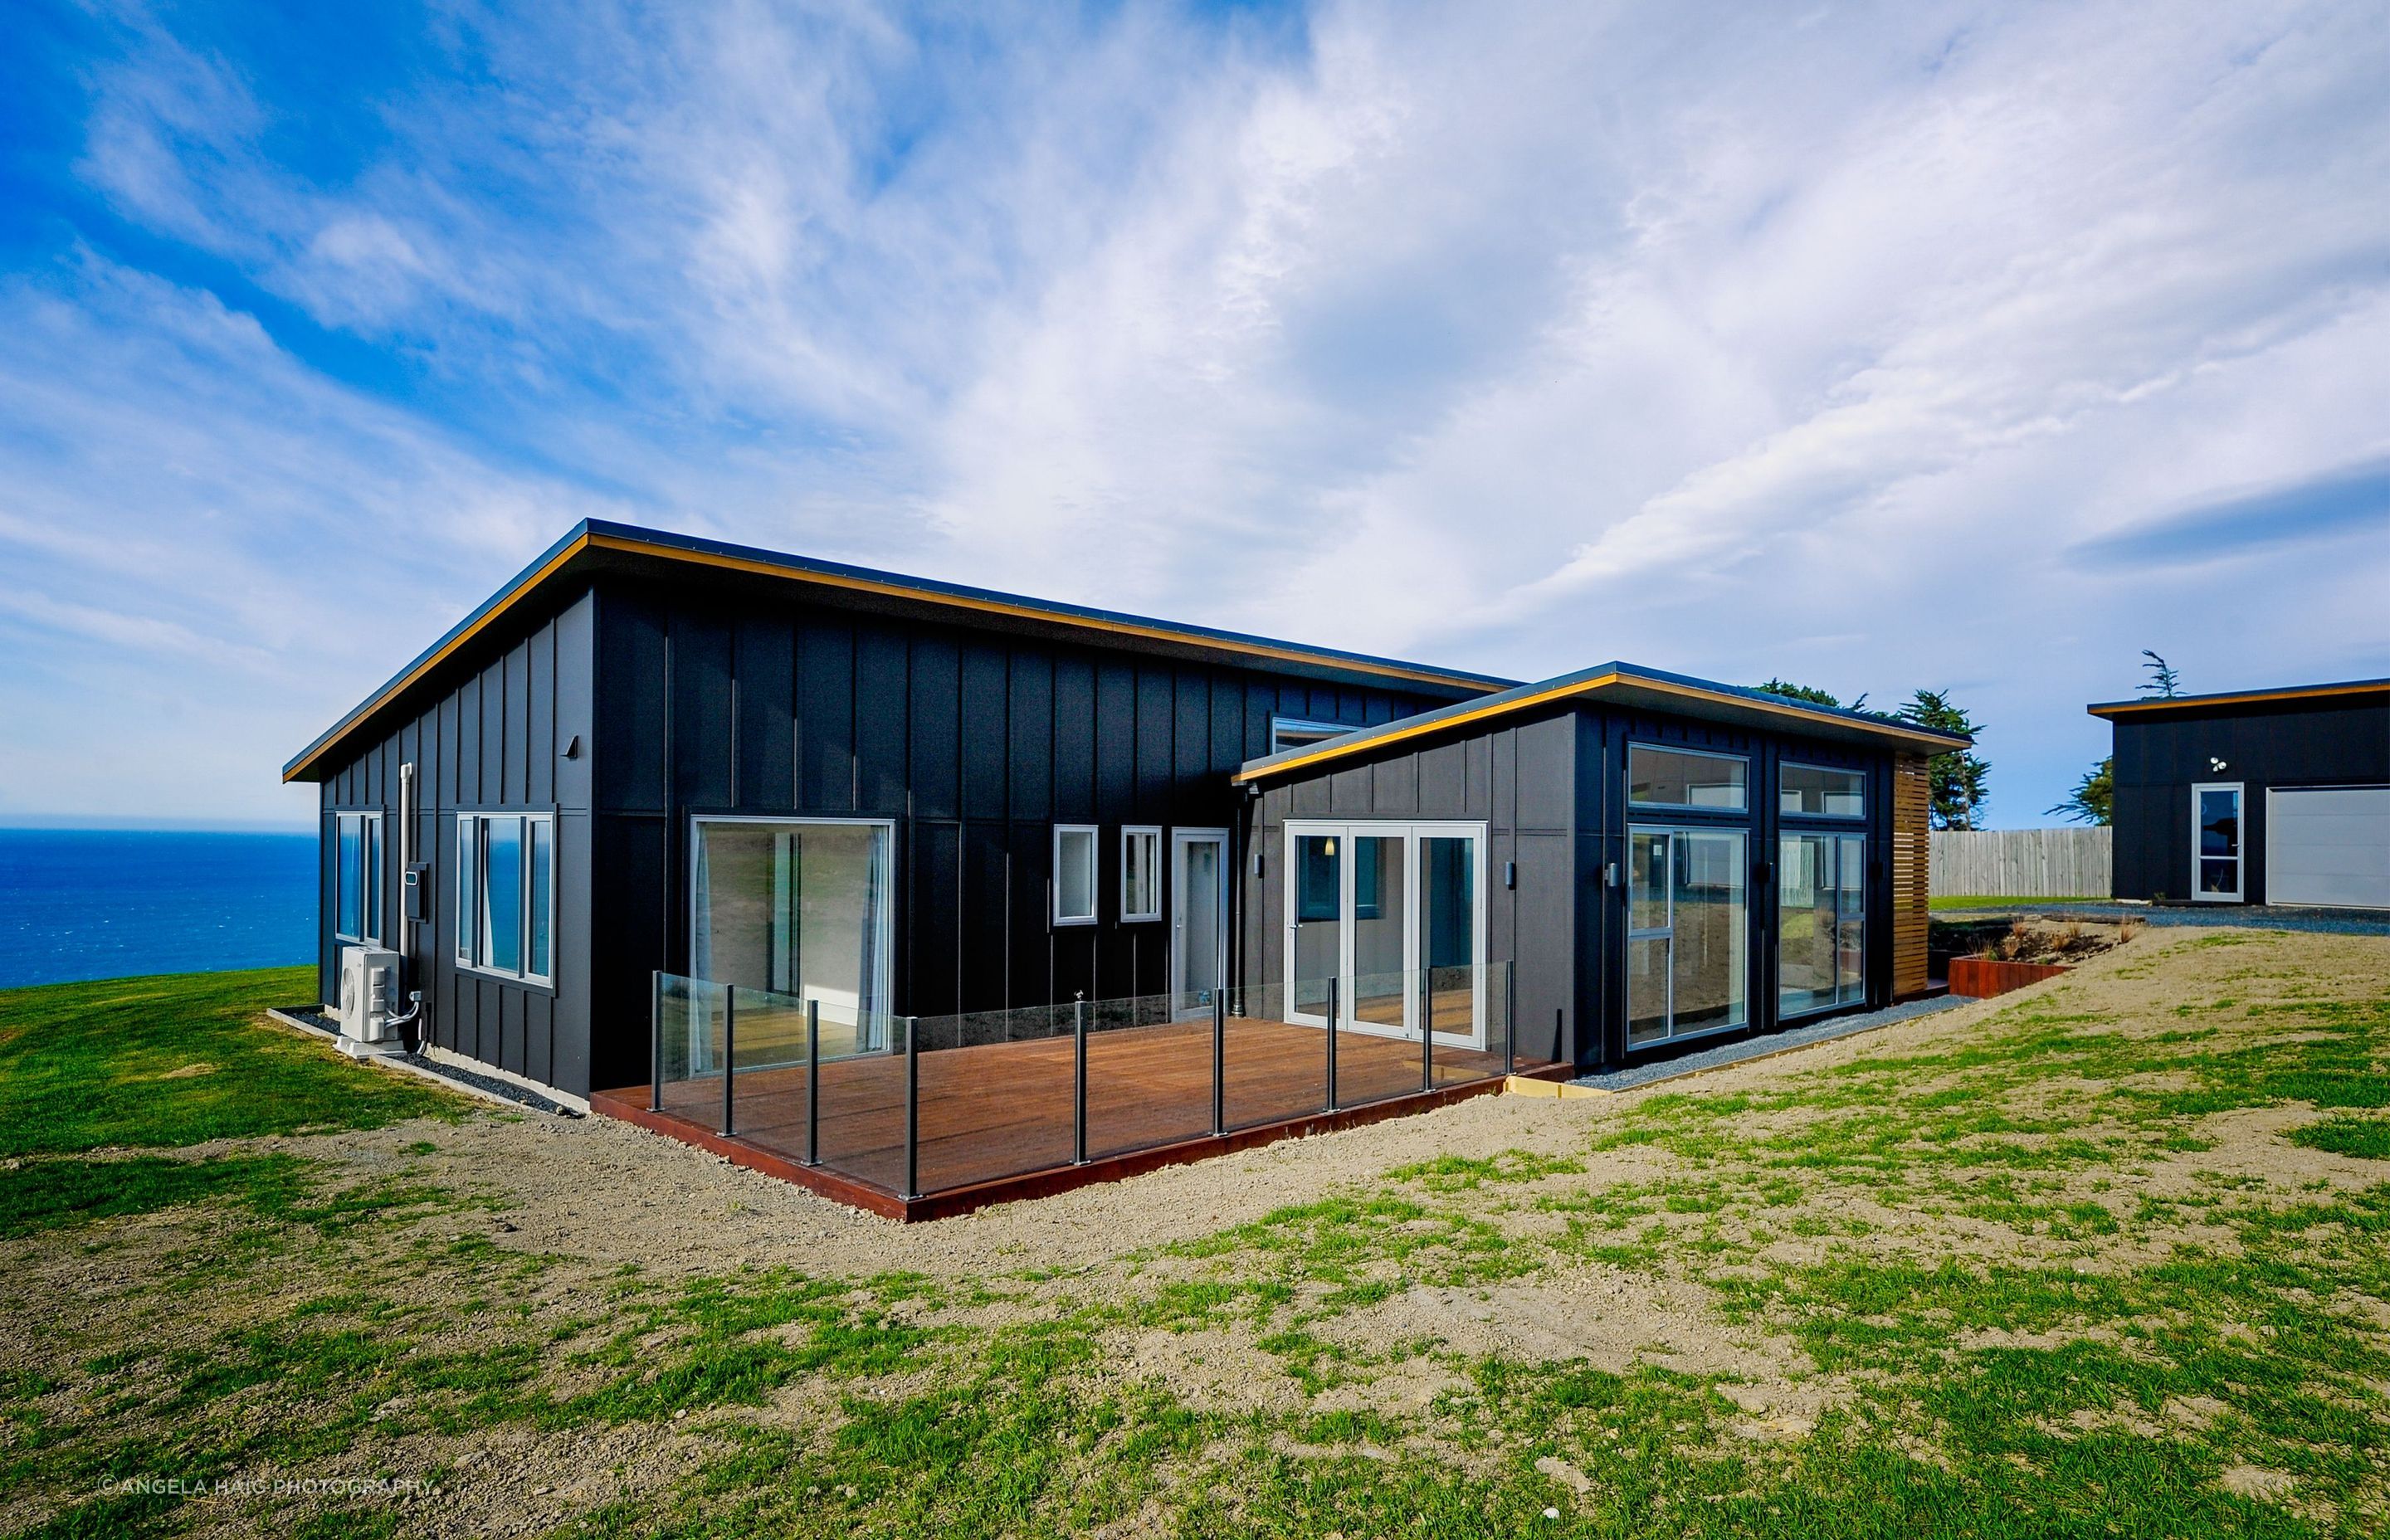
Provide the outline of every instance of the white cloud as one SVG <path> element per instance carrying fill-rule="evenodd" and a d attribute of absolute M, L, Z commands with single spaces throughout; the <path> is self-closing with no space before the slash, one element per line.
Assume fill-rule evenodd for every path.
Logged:
<path fill-rule="evenodd" d="M 1330 6 L 1291 24 L 1138 6 L 1096 20 L 1038 6 L 938 17 L 729 4 L 653 13 L 456 11 L 423 68 L 353 109 L 372 148 L 331 173 L 275 157 L 278 85 L 216 43 L 127 19 L 117 58 L 94 63 L 83 172 L 116 213 L 235 269 L 250 290 L 91 258 L 19 278 L 0 314 L 21 336 L 1 358 L 1 548 L 36 564 L 58 604 L 157 621 L 159 658 L 190 636 L 265 649 L 218 672 L 279 757 L 587 509 L 979 582 L 1524 674 L 1618 656 L 1743 681 L 1781 674 L 1852 693 L 1947 684 L 1992 722 L 1999 817 L 2032 822 L 2101 741 L 2079 704 L 2129 689 L 2139 647 L 2167 649 L 2199 687 L 2390 670 L 2390 527 L 2268 549 L 2217 571 L 2110 570 L 2067 552 L 2226 489 L 2294 485 L 2390 450 L 2378 405 L 2390 391 L 2390 22 L 2365 6 L 1896 6 L 1718 17 L 1662 6 Z M 0 761 L 0 799 L 36 803 L 64 790 Z M 372 599 L 331 628 L 319 611 L 335 576 Z M 317 367 L 277 303 L 329 330 Z M 64 638 L 70 610 L 12 622 Z"/>

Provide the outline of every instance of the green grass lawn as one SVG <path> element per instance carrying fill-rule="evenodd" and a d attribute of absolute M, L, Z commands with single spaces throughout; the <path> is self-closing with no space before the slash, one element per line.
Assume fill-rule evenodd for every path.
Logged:
<path fill-rule="evenodd" d="M 505 1187 L 429 1180 L 423 1162 L 497 1118 L 251 1022 L 257 1006 L 304 992 L 289 975 L 222 976 L 0 994 L 0 1086 L 19 1158 L 0 1178 L 0 1535 L 141 1535 L 245 1527 L 219 1505 L 99 1490 L 111 1474 L 336 1470 L 432 1481 L 443 1497 L 254 1508 L 247 1526 L 315 1536 L 481 1533 L 501 1525 L 460 1506 L 508 1471 L 529 1531 L 581 1536 L 1183 1534 L 1189 1536 L 2373 1535 L 2390 1505 L 2390 952 L 2378 939 L 2220 933 L 2127 948 L 2037 995 L 1825 1068 L 1802 1062 L 1616 1102 L 1521 1102 L 1511 1147 L 1456 1149 L 1167 1246 L 1123 1234 L 1114 1262 L 1060 1274 L 1025 1251 L 1016 1271 L 818 1276 L 778 1265 L 672 1277 L 494 1244 Z M 1522 1298 L 1582 1337 L 1656 1299 L 1694 1328 L 1678 1351 L 1595 1357 L 1475 1339 L 1436 1322 Z M 278 1134 L 379 1127 L 369 1168 Z M 70 1110 L 43 1110 L 19 1076 L 58 1086 L 83 1074 Z M 61 1311 L 60 1282 L 105 1279 Z M 621 1201 L 687 1201 L 668 1185 Z"/>

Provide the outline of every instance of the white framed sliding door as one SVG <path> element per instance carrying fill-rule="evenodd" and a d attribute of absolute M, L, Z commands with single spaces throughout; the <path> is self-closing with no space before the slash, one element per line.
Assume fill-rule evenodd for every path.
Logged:
<path fill-rule="evenodd" d="M 1285 828 L 1285 896 L 1288 930 L 1282 972 L 1288 1021 L 1325 1026 L 1332 980 L 1342 1030 L 1416 1040 L 1424 1029 L 1450 1046 L 1482 1048 L 1486 1041 L 1484 883 L 1487 841 L 1484 826 L 1471 823 L 1290 820 Z"/>

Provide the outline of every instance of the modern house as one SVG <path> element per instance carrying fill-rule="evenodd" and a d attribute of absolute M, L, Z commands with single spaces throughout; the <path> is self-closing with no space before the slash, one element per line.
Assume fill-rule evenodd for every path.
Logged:
<path fill-rule="evenodd" d="M 2114 724 L 2114 896 L 2162 903 L 2244 904 L 2390 908 L 2390 680 L 2371 680 L 2215 694 L 2095 703 L 2088 711 Z"/>
<path fill-rule="evenodd" d="M 285 778 L 321 783 L 324 841 L 321 967 L 332 999 L 346 947 L 388 947 L 425 1002 L 419 1031 L 435 1048 L 580 1098 L 627 1086 L 662 1109 L 668 1045 L 674 1077 L 756 1063 L 765 1005 L 814 1003 L 834 1058 L 884 1056 L 928 1019 L 959 1045 L 1070 1002 L 1154 1001 L 1157 1020 L 1230 1008 L 1327 1051 L 1327 1110 L 1371 1052 L 1407 1043 L 1412 1090 L 1438 1087 L 1466 1058 L 1490 1074 L 1530 1062 L 1571 1073 L 1704 1038 L 1883 1004 L 1925 988 L 1925 756 L 1963 741 L 1897 722 L 1616 663 L 1527 686 L 1470 673 L 1080 608 L 594 521 L 578 527 L 285 766 Z M 733 1049 L 712 1005 L 664 1020 L 667 982 L 684 1001 L 736 984 L 749 1026 Z M 1226 1131 L 1240 1068 L 1214 1049 L 1211 1132 Z M 792 1063 L 802 1031 L 781 1022 L 774 1063 Z"/>

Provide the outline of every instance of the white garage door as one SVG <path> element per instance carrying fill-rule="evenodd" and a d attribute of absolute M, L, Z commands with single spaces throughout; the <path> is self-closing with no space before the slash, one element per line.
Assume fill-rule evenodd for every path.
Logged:
<path fill-rule="evenodd" d="M 2268 802 L 2267 847 L 2267 901 L 2277 904 L 2390 908 L 2390 788 L 2269 789 Z"/>

